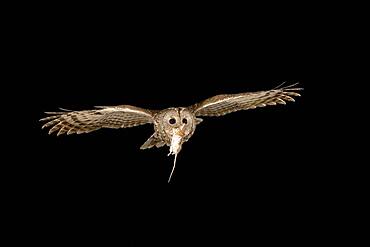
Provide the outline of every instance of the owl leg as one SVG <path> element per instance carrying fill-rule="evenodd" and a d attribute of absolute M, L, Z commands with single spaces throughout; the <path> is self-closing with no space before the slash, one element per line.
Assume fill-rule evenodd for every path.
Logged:
<path fill-rule="evenodd" d="M 165 145 L 165 142 L 164 142 L 157 137 L 156 133 L 155 133 L 139 148 L 142 149 L 146 149 L 151 148 L 155 146 L 157 147 L 161 147 Z"/>

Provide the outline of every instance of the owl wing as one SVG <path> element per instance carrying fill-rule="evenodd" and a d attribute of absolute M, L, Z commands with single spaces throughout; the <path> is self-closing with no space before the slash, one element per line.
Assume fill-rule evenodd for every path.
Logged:
<path fill-rule="evenodd" d="M 237 111 L 242 110 L 254 109 L 258 107 L 264 107 L 268 105 L 285 104 L 287 103 L 284 101 L 294 101 L 293 96 L 302 96 L 296 92 L 304 89 L 302 88 L 294 88 L 298 83 L 292 85 L 284 87 L 280 86 L 271 90 L 265 91 L 251 92 L 236 94 L 230 94 L 218 95 L 207 99 L 195 105 L 191 106 L 191 108 L 196 116 L 221 116 L 233 112 Z"/>
<path fill-rule="evenodd" d="M 86 133 L 97 130 L 101 128 L 125 128 L 132 127 L 149 123 L 153 123 L 153 117 L 154 111 L 127 105 L 122 105 L 118 106 L 111 106 L 113 107 L 100 106 L 95 110 L 72 111 L 60 109 L 64 111 L 58 112 L 47 112 L 45 113 L 52 115 L 39 120 L 46 122 L 41 128 L 46 128 L 50 127 L 49 134 L 57 131 L 58 136 L 66 133 L 67 135 L 75 133 L 77 134 Z"/>

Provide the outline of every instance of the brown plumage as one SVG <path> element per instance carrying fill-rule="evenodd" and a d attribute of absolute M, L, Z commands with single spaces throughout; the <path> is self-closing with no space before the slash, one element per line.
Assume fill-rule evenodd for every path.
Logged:
<path fill-rule="evenodd" d="M 101 128 L 125 128 L 132 127 L 148 123 L 152 123 L 152 111 L 147 110 L 137 107 L 125 105 L 109 107 L 96 107 L 102 109 L 96 110 L 73 111 L 51 112 L 45 112 L 48 114 L 53 115 L 39 120 L 42 121 L 48 121 L 41 127 L 44 128 L 51 127 L 48 134 L 51 134 L 57 131 L 57 135 L 67 134 L 67 135 L 76 133 L 77 134 L 86 133 L 97 130 Z"/>
<path fill-rule="evenodd" d="M 230 94 L 218 95 L 207 99 L 195 105 L 191 106 L 196 116 L 221 116 L 233 112 L 243 110 L 254 109 L 258 107 L 264 107 L 268 105 L 286 104 L 286 101 L 295 101 L 292 97 L 301 95 L 295 91 L 303 90 L 300 88 L 296 88 L 292 87 L 297 84 L 294 84 L 289 86 L 266 91 L 251 92 L 236 94 Z"/>
<path fill-rule="evenodd" d="M 304 89 L 294 87 L 298 83 L 284 87 L 280 86 L 271 90 L 236 94 L 226 94 L 214 96 L 194 105 L 187 107 L 168 108 L 163 110 L 150 110 L 128 105 L 98 107 L 94 110 L 72 111 L 62 109 L 62 112 L 45 112 L 51 116 L 39 119 L 46 122 L 41 128 L 50 128 L 49 134 L 56 132 L 58 136 L 64 134 L 75 134 L 88 133 L 103 128 L 127 128 L 150 123 L 154 124 L 154 134 L 140 147 L 143 149 L 154 147 L 170 146 L 170 154 L 176 155 L 180 152 L 182 144 L 188 140 L 193 135 L 197 125 L 203 120 L 196 117 L 206 116 L 221 116 L 233 112 L 243 110 L 253 109 L 270 105 L 284 104 L 288 101 L 294 102 L 294 98 L 301 95 L 297 92 Z"/>

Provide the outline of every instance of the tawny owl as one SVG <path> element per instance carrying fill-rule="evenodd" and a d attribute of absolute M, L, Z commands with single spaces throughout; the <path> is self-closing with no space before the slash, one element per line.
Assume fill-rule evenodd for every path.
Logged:
<path fill-rule="evenodd" d="M 49 134 L 57 131 L 57 136 L 64 134 L 77 134 L 86 133 L 97 130 L 101 128 L 127 128 L 150 123 L 154 125 L 154 133 L 140 148 L 145 149 L 155 147 L 161 147 L 165 145 L 170 147 L 169 154 L 175 154 L 173 167 L 169 177 L 168 182 L 170 181 L 175 168 L 177 155 L 180 151 L 183 143 L 187 141 L 193 135 L 197 125 L 202 122 L 201 116 L 221 116 L 235 111 L 252 109 L 269 105 L 285 104 L 285 101 L 294 101 L 293 97 L 301 95 L 296 92 L 303 89 L 294 87 L 298 83 L 284 87 L 279 86 L 271 90 L 236 94 L 230 94 L 218 95 L 207 99 L 199 103 L 186 107 L 173 107 L 162 110 L 150 110 L 128 105 L 110 106 L 100 106 L 94 110 L 72 111 L 61 109 L 61 112 L 45 112 L 52 115 L 39 120 L 47 122 L 41 128 L 51 127 Z"/>

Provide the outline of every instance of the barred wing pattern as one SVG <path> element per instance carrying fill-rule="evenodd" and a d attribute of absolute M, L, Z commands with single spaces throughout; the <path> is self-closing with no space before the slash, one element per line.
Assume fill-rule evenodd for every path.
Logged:
<path fill-rule="evenodd" d="M 106 107 L 102 106 L 96 107 L 101 109 L 94 110 L 72 111 L 64 110 L 60 112 L 45 112 L 51 116 L 39 120 L 47 122 L 41 128 L 46 128 L 50 127 L 49 134 L 58 131 L 57 136 L 61 135 L 66 133 L 68 135 L 76 133 L 76 134 L 87 133 L 103 128 L 125 128 L 132 127 L 153 122 L 153 112 L 149 110 L 127 105 L 119 105 L 121 106 Z"/>
<path fill-rule="evenodd" d="M 285 104 L 287 103 L 284 101 L 294 101 L 293 96 L 302 96 L 296 92 L 304 89 L 302 88 L 294 88 L 297 83 L 292 85 L 284 87 L 276 88 L 271 90 L 265 91 L 251 92 L 236 94 L 228 94 L 218 95 L 207 99 L 199 103 L 192 106 L 193 111 L 196 116 L 220 116 L 237 111 L 250 109 L 254 109 L 258 107 L 264 107 L 268 105 Z"/>

